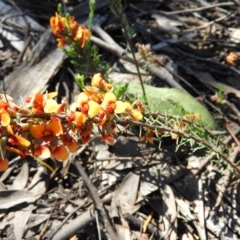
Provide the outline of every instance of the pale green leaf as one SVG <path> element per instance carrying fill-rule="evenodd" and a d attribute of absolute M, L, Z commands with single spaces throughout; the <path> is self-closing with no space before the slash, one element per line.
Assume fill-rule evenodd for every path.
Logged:
<path fill-rule="evenodd" d="M 144 85 L 147 97 L 148 106 L 151 112 L 158 112 L 163 114 L 168 113 L 166 114 L 182 115 L 182 109 L 186 113 L 192 114 L 199 113 L 201 117 L 201 121 L 204 123 L 204 127 L 211 129 L 215 128 L 214 120 L 208 109 L 195 99 L 189 94 L 181 90 L 172 88 L 160 88 L 147 85 Z M 140 83 L 129 83 L 128 90 L 127 88 L 127 93 L 131 95 L 136 99 L 142 100 L 143 98 L 142 89 Z"/>

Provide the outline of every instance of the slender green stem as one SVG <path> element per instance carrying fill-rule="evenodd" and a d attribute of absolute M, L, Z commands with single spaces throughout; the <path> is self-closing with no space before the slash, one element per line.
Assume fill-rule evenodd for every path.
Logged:
<path fill-rule="evenodd" d="M 130 48 L 134 63 L 136 67 L 137 72 L 140 82 L 143 94 L 144 99 L 147 103 L 147 98 L 142 77 L 136 56 L 133 48 L 132 43 L 129 36 L 127 32 L 128 32 L 128 26 L 126 16 L 123 15 L 122 12 L 119 11 L 119 9 L 122 9 L 120 5 L 122 3 L 109 3 L 111 4 L 111 8 L 113 11 L 113 12 L 119 20 L 121 24 L 123 31 L 124 36 Z"/>

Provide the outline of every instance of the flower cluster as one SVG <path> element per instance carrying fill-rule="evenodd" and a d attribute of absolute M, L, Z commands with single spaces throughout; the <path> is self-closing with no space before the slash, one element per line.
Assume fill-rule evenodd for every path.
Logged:
<path fill-rule="evenodd" d="M 145 44 L 136 43 L 135 46 L 136 46 L 138 50 L 138 54 L 141 59 L 146 60 L 147 60 L 152 57 L 152 53 L 150 44 L 143 45 Z"/>
<path fill-rule="evenodd" d="M 0 94 L 0 171 L 5 171 L 8 167 L 8 160 L 5 153 L 8 151 L 18 154 L 22 158 L 29 155 L 43 159 L 49 158 L 51 156 L 61 161 L 66 160 L 70 152 L 76 152 L 79 146 L 88 142 L 93 134 L 93 130 L 96 128 L 101 136 L 101 141 L 105 141 L 110 144 L 114 144 L 114 135 L 117 135 L 116 119 L 122 119 L 126 122 L 135 121 L 142 121 L 145 109 L 142 103 L 138 100 L 132 103 L 119 100 L 114 93 L 114 86 L 106 81 L 99 72 L 92 77 L 91 86 L 84 86 L 74 102 L 69 107 L 64 100 L 60 103 L 56 102 L 57 92 L 45 93 L 46 94 L 38 93 L 25 99 L 26 106 L 20 106 L 14 103 L 13 99 L 9 96 L 5 94 Z M 79 26 L 72 16 L 62 16 L 57 13 L 51 18 L 50 22 L 53 32 L 56 37 L 59 47 L 72 44 L 74 50 L 77 51 L 85 46 L 86 41 L 91 37 L 91 33 L 83 26 Z M 139 140 L 153 142 L 153 137 L 162 134 L 155 130 L 154 127 L 146 129 L 146 135 Z M 170 126 L 174 129 L 186 130 L 186 123 L 173 121 Z M 149 53 L 149 46 L 144 47 L 139 45 L 139 49 L 143 52 Z M 194 120 L 200 117 L 197 115 L 184 116 L 188 120 Z M 173 139 L 177 139 L 178 135 L 171 134 Z"/>
<path fill-rule="evenodd" d="M 114 87 L 103 79 L 102 75 L 98 73 L 93 76 L 91 86 L 85 87 L 68 109 L 64 101 L 59 104 L 54 99 L 58 93 L 55 92 L 42 94 L 38 93 L 25 99 L 27 106 L 24 108 L 15 104 L 10 96 L 1 95 L 0 102 L 0 154 L 0 170 L 5 170 L 8 165 L 8 160 L 5 156 L 5 151 L 11 151 L 23 157 L 27 155 L 33 155 L 44 159 L 51 156 L 59 160 L 66 160 L 70 152 L 75 152 L 78 148 L 79 144 L 83 144 L 90 140 L 94 127 L 98 128 L 100 132 L 102 141 L 106 141 L 112 145 L 114 142 L 113 134 L 117 135 L 116 126 L 114 121 L 116 116 L 130 120 L 141 121 L 143 116 L 141 111 L 140 104 L 119 101 L 113 92 Z"/>
<path fill-rule="evenodd" d="M 108 143 L 113 144 L 114 142 L 113 134 L 116 134 L 115 128 L 114 117 L 117 115 L 121 117 L 132 120 L 141 121 L 143 116 L 141 109 L 137 108 L 135 103 L 131 104 L 128 102 L 119 101 L 115 95 L 112 91 L 114 87 L 103 79 L 100 73 L 94 75 L 92 79 L 91 86 L 84 88 L 77 98 L 75 102 L 71 104 L 70 109 L 72 116 L 68 121 L 73 121 L 75 125 L 81 130 L 82 134 L 81 139 L 83 143 L 89 140 L 93 125 L 100 127 L 101 131 L 101 139 L 102 141 L 106 140 Z"/>
<path fill-rule="evenodd" d="M 62 47 L 66 45 L 71 44 L 73 41 L 77 43 L 82 48 L 84 47 L 86 42 L 91 36 L 91 34 L 88 29 L 84 26 L 79 26 L 79 25 L 75 20 L 73 16 L 62 16 L 56 12 L 55 16 L 51 17 L 50 22 L 51 27 L 53 31 L 54 36 L 55 36 L 58 43 L 58 47 Z"/>

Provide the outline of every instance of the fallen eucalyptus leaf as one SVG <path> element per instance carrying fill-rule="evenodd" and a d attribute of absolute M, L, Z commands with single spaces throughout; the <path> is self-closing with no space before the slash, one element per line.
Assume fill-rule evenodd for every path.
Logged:
<path fill-rule="evenodd" d="M 189 94 L 178 89 L 172 88 L 160 88 L 147 85 L 143 84 L 145 89 L 147 98 L 148 106 L 152 112 L 158 112 L 163 114 L 167 113 L 168 114 L 181 115 L 183 109 L 187 113 L 191 114 L 195 113 L 199 113 L 201 117 L 201 121 L 203 122 L 205 127 L 210 129 L 214 129 L 215 127 L 214 119 L 208 110 L 199 102 L 195 99 Z M 142 101 L 143 96 L 141 84 L 132 82 L 134 83 L 130 83 L 127 90 L 127 94 L 129 94 Z"/>
<path fill-rule="evenodd" d="M 25 162 L 21 167 L 21 169 L 17 176 L 15 178 L 12 185 L 9 186 L 9 191 L 10 189 L 13 190 L 23 190 L 26 186 L 28 181 L 29 175 L 29 166 L 27 162 Z"/>
<path fill-rule="evenodd" d="M 30 216 L 32 212 L 32 210 L 27 210 L 23 209 L 25 210 L 16 211 L 14 220 L 13 225 L 14 223 L 14 232 L 16 240 L 21 240 L 24 233 L 24 229 L 26 228 L 27 221 L 28 221 Z"/>
<path fill-rule="evenodd" d="M 122 214 L 129 213 L 135 213 L 140 207 L 140 205 L 135 205 L 138 193 L 140 177 L 140 175 L 134 172 L 130 172 L 123 180 L 119 187 L 115 190 L 114 195 L 114 199 L 119 207 Z"/>
<path fill-rule="evenodd" d="M 35 201 L 39 196 L 39 195 L 28 191 L 18 190 L 8 190 L 4 191 L 1 191 L 0 194 L 0 208 L 1 210 L 6 209 L 8 209 L 12 207 L 25 202 L 26 203 L 30 203 Z"/>

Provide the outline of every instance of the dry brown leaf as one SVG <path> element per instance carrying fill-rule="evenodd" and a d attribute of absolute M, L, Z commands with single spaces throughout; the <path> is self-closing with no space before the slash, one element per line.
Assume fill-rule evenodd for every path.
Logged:
<path fill-rule="evenodd" d="M 228 64 L 232 66 L 235 66 L 236 64 L 236 62 L 239 58 L 238 54 L 235 52 L 230 52 L 226 57 L 225 59 Z"/>

